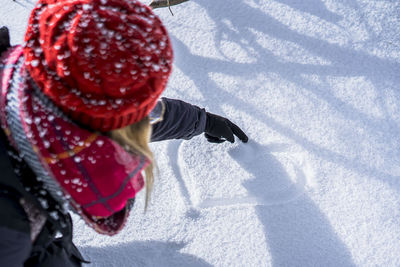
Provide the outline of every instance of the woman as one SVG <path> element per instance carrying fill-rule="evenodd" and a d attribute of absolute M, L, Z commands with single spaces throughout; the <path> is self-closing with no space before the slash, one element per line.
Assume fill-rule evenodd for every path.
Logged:
<path fill-rule="evenodd" d="M 153 157 L 148 145 L 149 141 L 158 141 L 170 139 L 189 139 L 204 132 L 210 142 L 220 143 L 226 140 L 234 143 L 234 134 L 247 143 L 247 136 L 234 124 L 228 120 L 182 101 L 164 98 L 157 100 L 166 86 L 172 65 L 172 47 L 167 33 L 161 22 L 147 6 L 132 0 L 40 0 L 32 11 L 23 46 L 10 47 L 8 29 L 0 28 L 1 78 L 0 117 L 2 129 L 0 133 L 0 167 L 2 171 L 0 182 L 0 266 L 79 266 L 85 261 L 72 242 L 72 227 L 69 210 L 76 212 L 99 233 L 113 235 L 122 229 L 132 207 L 136 193 L 146 185 L 146 207 L 153 183 Z"/>

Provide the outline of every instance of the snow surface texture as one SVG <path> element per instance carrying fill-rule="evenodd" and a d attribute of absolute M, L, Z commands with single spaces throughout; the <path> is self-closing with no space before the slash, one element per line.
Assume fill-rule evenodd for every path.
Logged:
<path fill-rule="evenodd" d="M 99 236 L 75 215 L 75 241 L 82 253 L 97 266 L 400 266 L 400 26 L 400 1 L 342 0 L 239 0 L 231 1 L 193 0 L 172 8 L 175 16 L 171 16 L 167 8 L 154 10 L 164 22 L 171 35 L 175 53 L 175 66 L 165 96 L 178 98 L 206 107 L 209 111 L 228 117 L 243 128 L 252 140 L 247 144 L 208 144 L 202 135 L 189 141 L 171 141 L 152 144 L 160 172 L 157 178 L 149 211 L 143 214 L 144 194 L 138 196 L 135 209 L 126 228 L 115 237 Z M 10 27 L 14 45 L 22 41 L 28 15 L 34 0 L 1 1 L 0 23 Z"/>

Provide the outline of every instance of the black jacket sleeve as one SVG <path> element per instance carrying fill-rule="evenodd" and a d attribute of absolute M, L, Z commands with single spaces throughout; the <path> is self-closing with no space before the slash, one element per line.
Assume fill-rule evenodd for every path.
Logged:
<path fill-rule="evenodd" d="M 189 139 L 204 132 L 206 124 L 206 110 L 180 100 L 166 98 L 162 98 L 155 108 L 155 112 L 159 113 L 161 114 L 155 115 L 160 117 L 159 121 L 152 125 L 152 132 L 151 141 L 159 141 L 171 139 Z"/>

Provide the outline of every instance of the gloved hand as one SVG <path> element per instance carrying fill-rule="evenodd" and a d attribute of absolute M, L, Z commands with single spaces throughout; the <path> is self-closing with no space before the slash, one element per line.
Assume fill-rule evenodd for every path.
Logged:
<path fill-rule="evenodd" d="M 242 142 L 247 143 L 248 139 L 247 135 L 236 125 L 226 118 L 207 112 L 206 118 L 205 136 L 209 142 L 216 143 L 221 143 L 227 140 L 232 143 L 234 143 L 234 135 L 236 135 Z"/>
<path fill-rule="evenodd" d="M 9 32 L 7 27 L 1 27 L 0 30 L 0 54 L 5 51 L 10 47 L 10 41 Z"/>

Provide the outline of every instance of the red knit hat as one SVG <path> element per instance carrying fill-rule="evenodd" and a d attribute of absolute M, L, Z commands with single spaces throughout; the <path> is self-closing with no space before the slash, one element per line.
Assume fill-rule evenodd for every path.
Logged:
<path fill-rule="evenodd" d="M 159 19 L 148 6 L 134 0 L 39 0 L 31 15 L 25 38 L 24 54 L 28 71 L 33 79 L 48 97 L 52 99 L 65 113 L 73 119 L 95 130 L 104 131 L 120 128 L 139 121 L 149 113 L 156 103 L 157 99 L 165 88 L 171 71 L 173 54 L 171 44 L 166 30 Z"/>

